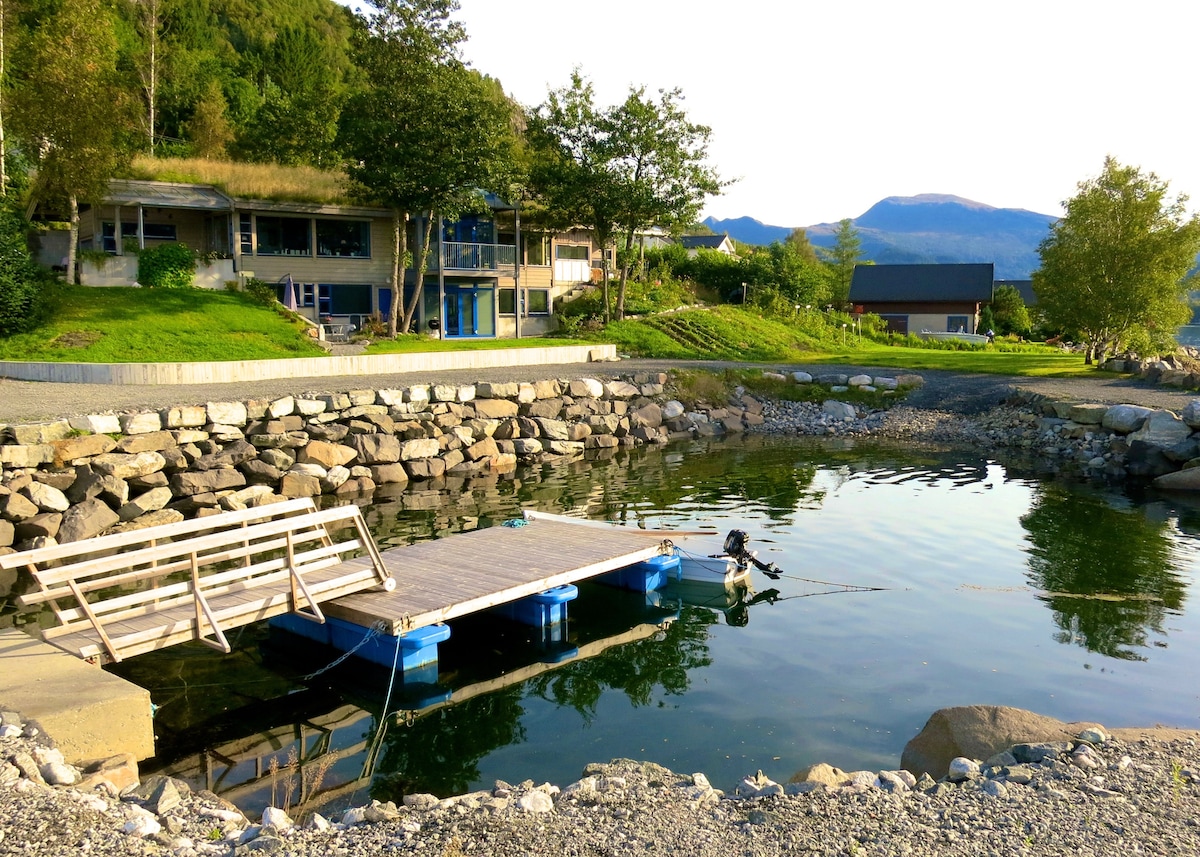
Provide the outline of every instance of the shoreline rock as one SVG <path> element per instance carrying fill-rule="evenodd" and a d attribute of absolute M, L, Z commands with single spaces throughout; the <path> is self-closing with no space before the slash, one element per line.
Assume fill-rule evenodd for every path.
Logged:
<path fill-rule="evenodd" d="M 0 717 L 0 854 L 63 855 L 86 850 L 104 854 L 239 855 L 263 852 L 296 855 L 400 853 L 523 855 L 587 854 L 629 850 L 698 855 L 809 853 L 829 854 L 1006 853 L 1102 855 L 1135 844 L 1144 853 L 1191 853 L 1200 839 L 1200 733 L 1082 728 L 1013 709 L 977 706 L 935 712 L 929 723 L 999 724 L 982 745 L 994 747 L 1000 733 L 1025 723 L 1037 733 L 984 759 L 955 756 L 939 779 L 902 770 L 843 772 L 827 764 L 815 765 L 782 785 L 760 771 L 748 775 L 726 792 L 716 789 L 702 773 L 680 774 L 653 763 L 622 759 L 587 766 L 578 781 L 567 785 L 498 782 L 490 789 L 444 798 L 426 794 L 406 794 L 401 805 L 377 802 L 351 807 L 332 821 L 313 811 L 301 825 L 284 809 L 271 807 L 255 822 L 211 792 L 194 792 L 181 781 L 157 775 L 119 787 L 108 777 L 81 779 L 35 727 L 9 711 Z M 1048 728 L 1065 740 L 1036 741 Z"/>

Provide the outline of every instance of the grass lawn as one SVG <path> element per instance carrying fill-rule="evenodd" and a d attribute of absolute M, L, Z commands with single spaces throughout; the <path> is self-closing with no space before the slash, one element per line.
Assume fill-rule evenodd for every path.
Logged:
<path fill-rule="evenodd" d="M 993 350 L 963 351 L 928 349 L 885 345 L 865 341 L 861 346 L 840 351 L 825 352 L 808 356 L 804 362 L 840 364 L 859 364 L 917 370 L 926 369 L 1009 375 L 1059 377 L 1081 377 L 1091 375 L 1098 371 L 1095 366 L 1086 366 L 1082 354 L 1069 354 L 1050 347 L 1038 351 L 1006 352 Z"/>
<path fill-rule="evenodd" d="M 135 288 L 101 288 L 65 286 L 49 322 L 34 331 L 0 339 L 0 360 L 101 363 L 245 360 L 321 356 L 326 352 L 305 335 L 302 323 L 237 293 L 194 289 L 170 290 Z"/>
<path fill-rule="evenodd" d="M 0 360 L 97 363 L 247 360 L 323 356 L 326 352 L 306 335 L 304 324 L 280 307 L 266 307 L 239 293 L 193 289 L 178 290 L 64 287 L 50 322 L 32 332 L 0 339 Z M 1021 351 L 927 349 L 876 343 L 850 336 L 844 343 L 841 326 L 829 326 L 819 313 L 809 318 L 777 319 L 731 305 L 663 314 L 613 323 L 589 341 L 614 342 L 622 353 L 642 357 L 668 359 L 709 359 L 771 363 L 779 365 L 825 363 L 857 364 L 917 370 L 931 369 L 1015 375 L 1084 376 L 1097 370 L 1084 365 L 1082 357 L 1050 348 L 1023 345 Z M 587 344 L 589 340 L 545 338 L 455 340 L 445 341 L 415 335 L 371 342 L 366 353 L 375 354 L 542 347 Z"/>

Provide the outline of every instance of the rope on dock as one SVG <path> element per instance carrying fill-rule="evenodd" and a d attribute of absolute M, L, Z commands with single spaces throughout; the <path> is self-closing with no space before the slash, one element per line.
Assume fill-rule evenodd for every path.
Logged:
<path fill-rule="evenodd" d="M 528 522 L 523 519 L 510 519 L 503 522 L 501 526 L 508 528 L 518 528 L 527 526 Z"/>

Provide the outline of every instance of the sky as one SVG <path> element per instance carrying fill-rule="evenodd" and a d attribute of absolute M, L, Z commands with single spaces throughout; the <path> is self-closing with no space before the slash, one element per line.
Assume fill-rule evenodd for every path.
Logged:
<path fill-rule="evenodd" d="M 564 3 L 553 0 L 461 0 L 458 16 L 469 36 L 462 54 L 473 67 L 500 80 L 506 91 L 524 105 L 542 104 L 549 90 L 566 87 L 576 66 L 592 83 L 601 106 L 622 102 L 632 86 L 645 86 L 648 93 L 679 87 L 690 120 L 712 127 L 708 159 L 722 177 L 736 182 L 704 205 L 704 215 L 722 218 L 749 216 L 772 225 L 794 227 L 858 217 L 881 198 L 929 193 L 952 194 L 989 205 L 1058 215 L 1081 181 L 1099 174 L 1107 154 L 1168 181 L 1172 192 L 1188 194 L 1190 211 L 1200 210 L 1200 126 L 1195 49 L 1200 32 L 1200 4 L 1193 0 L 1009 0 L 984 4 L 978 0 L 780 0 L 605 0 L 599 3 Z"/>

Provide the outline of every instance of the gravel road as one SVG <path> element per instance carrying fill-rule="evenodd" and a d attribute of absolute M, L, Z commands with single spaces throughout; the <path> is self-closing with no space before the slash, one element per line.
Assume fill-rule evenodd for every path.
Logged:
<path fill-rule="evenodd" d="M 482 381 L 498 382 L 552 377 L 569 378 L 613 375 L 680 368 L 782 368 L 777 365 L 706 361 L 627 360 L 604 364 L 564 364 L 530 367 L 413 372 L 381 375 L 282 379 L 265 381 L 184 385 L 108 385 L 31 382 L 0 378 L 0 424 L 31 423 L 90 413 L 119 412 L 222 401 L 274 398 L 305 393 L 354 389 L 399 387 L 428 382 L 467 384 Z M 914 407 L 968 414 L 982 413 L 1000 401 L 1015 385 L 1051 396 L 1112 404 L 1126 403 L 1178 411 L 1197 394 L 1159 387 L 1116 375 L 1082 379 L 1034 378 L 920 370 L 927 386 L 911 394 L 906 401 Z M 816 374 L 839 372 L 894 376 L 904 370 L 864 366 L 787 366 L 784 371 L 804 370 Z"/>

